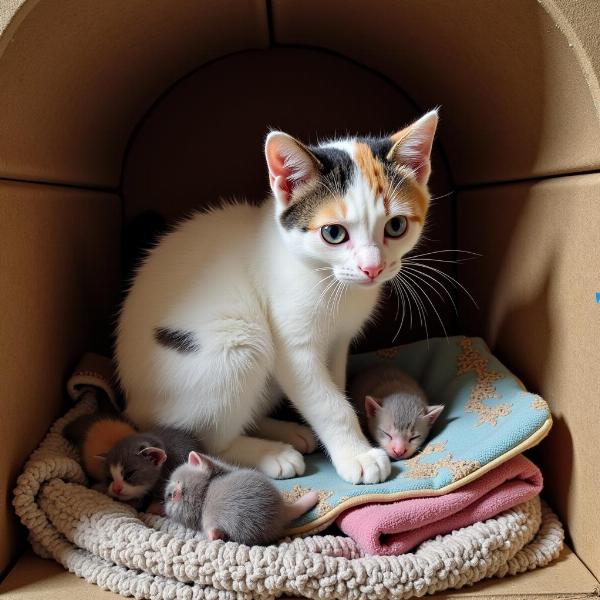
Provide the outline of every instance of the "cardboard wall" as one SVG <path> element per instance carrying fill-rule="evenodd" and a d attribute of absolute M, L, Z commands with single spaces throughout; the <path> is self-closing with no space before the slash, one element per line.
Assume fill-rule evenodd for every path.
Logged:
<path fill-rule="evenodd" d="M 117 196 L 67 188 L 0 181 L 0 333 L 0 381 L 1 399 L 0 438 L 2 442 L 2 458 L 0 465 L 0 571 L 4 569 L 24 540 L 11 507 L 14 482 L 27 457 L 45 435 L 49 425 L 65 408 L 64 381 L 84 350 L 106 351 L 109 345 L 107 333 L 110 329 L 116 304 L 119 276 L 120 203 Z"/>
<path fill-rule="evenodd" d="M 549 401 L 555 420 L 551 434 L 532 454 L 544 471 L 546 495 L 568 528 L 575 551 L 594 573 L 600 573 L 600 521 L 598 517 L 598 483 L 600 479 L 600 447 L 596 441 L 600 420 L 600 381 L 598 367 L 600 363 L 600 317 L 595 295 L 600 289 L 600 173 L 560 177 L 526 183 L 484 187 L 459 194 L 457 200 L 458 239 L 461 246 L 482 253 L 481 258 L 459 265 L 460 278 L 480 302 L 479 312 L 466 304 L 461 307 L 467 332 L 484 336 L 494 351 L 529 387 Z"/>

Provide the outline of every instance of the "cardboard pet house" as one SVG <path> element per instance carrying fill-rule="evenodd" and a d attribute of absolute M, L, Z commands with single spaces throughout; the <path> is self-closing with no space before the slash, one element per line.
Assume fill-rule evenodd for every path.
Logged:
<path fill-rule="evenodd" d="M 0 5 L 0 345 L 3 459 L 0 463 L 0 568 L 6 575 L 0 597 L 14 599 L 118 598 L 33 555 L 10 505 L 12 489 L 27 457 L 67 406 L 63 382 L 84 350 L 109 353 L 114 316 L 134 252 L 170 221 L 224 197 L 243 196 L 258 201 L 268 190 L 261 145 L 268 127 L 277 127 L 308 141 L 344 132 L 392 132 L 431 106 L 442 106 L 432 185 L 435 198 L 425 252 L 462 248 L 482 255 L 473 260 L 445 265 L 477 301 L 477 310 L 460 287 L 452 291 L 459 315 L 448 302 L 439 309 L 447 333 L 481 336 L 505 365 L 550 404 L 555 426 L 532 455 L 545 474 L 545 497 L 567 528 L 569 549 L 551 566 L 515 577 L 488 581 L 446 597 L 593 597 L 600 577 L 600 520 L 598 516 L 599 333 L 600 194 L 600 4 L 595 0 L 171 0 L 1 0 Z M 389 347 L 394 339 L 396 304 L 392 298 L 380 325 L 373 327 L 357 351 Z M 393 343 L 425 338 L 425 328 L 414 322 Z M 433 312 L 427 322 L 429 337 L 444 333 Z"/>

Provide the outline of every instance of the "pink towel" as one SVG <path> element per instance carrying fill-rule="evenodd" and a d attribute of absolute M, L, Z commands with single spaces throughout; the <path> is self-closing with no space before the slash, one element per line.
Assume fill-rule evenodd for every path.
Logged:
<path fill-rule="evenodd" d="M 442 496 L 407 499 L 385 504 L 369 504 L 350 509 L 339 516 L 336 523 L 344 533 L 355 540 L 366 553 L 377 555 L 397 555 L 407 552 L 425 540 L 490 518 L 539 494 L 542 488 L 543 481 L 541 472 L 533 463 L 521 454 L 469 484 Z"/>

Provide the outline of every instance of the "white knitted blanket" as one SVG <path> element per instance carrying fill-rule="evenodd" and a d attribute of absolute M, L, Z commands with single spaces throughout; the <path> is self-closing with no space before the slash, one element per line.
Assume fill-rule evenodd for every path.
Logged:
<path fill-rule="evenodd" d="M 200 535 L 160 517 L 138 513 L 133 509 L 85 487 L 86 479 L 75 451 L 61 435 L 63 426 L 76 417 L 94 409 L 94 400 L 85 399 L 55 423 L 41 445 L 32 455 L 18 480 L 13 503 L 20 519 L 29 530 L 32 546 L 40 556 L 52 558 L 77 575 L 103 588 L 123 595 L 154 600 L 181 599 L 270 599 L 282 596 L 297 596 L 319 599 L 403 599 L 474 583 L 484 578 L 512 575 L 546 565 L 558 556 L 563 544 L 563 528 L 556 517 L 537 497 L 495 518 L 425 542 L 414 553 L 390 557 L 364 556 L 351 539 L 343 537 L 319 536 L 289 540 L 270 547 L 250 547 L 220 541 L 208 542 Z"/>

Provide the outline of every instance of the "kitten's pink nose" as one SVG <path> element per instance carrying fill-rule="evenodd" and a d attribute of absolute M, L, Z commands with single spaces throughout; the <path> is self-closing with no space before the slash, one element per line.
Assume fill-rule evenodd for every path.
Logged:
<path fill-rule="evenodd" d="M 123 490 L 123 483 L 121 482 L 113 482 L 112 485 L 112 489 L 113 493 L 117 494 L 121 494 Z"/>
<path fill-rule="evenodd" d="M 397 458 L 401 458 L 406 452 L 406 447 L 401 442 L 397 442 L 397 443 L 392 444 L 391 448 L 393 455 Z"/>
<path fill-rule="evenodd" d="M 375 265 L 359 265 L 360 270 L 368 276 L 373 281 L 383 270 L 383 264 L 377 264 Z"/>

